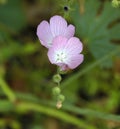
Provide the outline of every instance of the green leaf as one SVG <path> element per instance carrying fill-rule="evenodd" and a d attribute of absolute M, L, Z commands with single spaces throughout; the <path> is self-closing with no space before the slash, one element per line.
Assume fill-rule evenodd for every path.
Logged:
<path fill-rule="evenodd" d="M 113 8 L 111 4 L 112 3 L 107 1 L 104 3 L 104 7 L 102 11 L 100 16 L 101 20 L 101 24 L 102 22 L 104 27 L 105 25 L 107 27 L 111 22 L 115 21 L 115 20 L 120 18 L 120 10 L 117 8 Z"/>
<path fill-rule="evenodd" d="M 109 29 L 109 36 L 112 38 L 110 39 L 115 39 L 120 40 L 120 24 L 118 24 Z"/>
<path fill-rule="evenodd" d="M 100 40 L 95 40 L 94 43 L 92 43 L 88 45 L 91 52 L 94 56 L 96 59 L 96 60 L 100 58 L 101 57 L 105 56 L 106 55 L 110 53 L 108 52 L 110 52 L 116 48 L 115 45 L 112 44 L 107 41 L 109 40 L 107 40 L 104 38 Z M 102 66 L 111 67 L 112 65 L 112 57 L 109 58 L 104 62 L 100 65 Z"/>
<path fill-rule="evenodd" d="M 103 56 L 107 55 L 108 54 L 114 49 L 118 46 L 115 46 L 117 45 L 111 44 L 111 40 L 114 39 L 119 39 L 120 29 L 120 23 L 116 21 L 120 18 L 120 13 L 119 9 L 115 9 L 112 7 L 110 2 L 105 2 L 103 7 L 104 8 L 100 10 L 100 5 L 99 1 L 94 0 L 90 1 L 91 0 L 86 0 L 83 7 L 84 8 L 84 12 L 82 15 L 80 12 L 79 5 L 76 5 L 76 11 L 72 14 L 72 18 L 74 23 L 76 26 L 77 33 L 79 37 L 80 37 L 84 44 L 87 44 L 89 50 L 93 56 L 96 60 Z M 102 66 L 107 67 L 112 67 L 112 62 L 113 62 L 112 58 L 108 58 L 106 62 L 102 63 Z M 117 24 L 111 25 L 114 21 Z M 93 8 L 91 10 L 91 7 L 95 7 Z M 111 26 L 109 29 L 109 26 L 110 24 Z"/>

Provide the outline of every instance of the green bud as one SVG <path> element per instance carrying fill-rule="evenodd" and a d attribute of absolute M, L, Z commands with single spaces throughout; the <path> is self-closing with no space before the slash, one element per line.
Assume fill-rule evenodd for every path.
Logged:
<path fill-rule="evenodd" d="M 53 81 L 56 83 L 60 83 L 62 79 L 63 78 L 59 75 L 61 74 L 57 74 L 53 76 Z"/>
<path fill-rule="evenodd" d="M 65 96 L 61 94 L 58 96 L 58 101 L 63 102 L 65 100 Z"/>
<path fill-rule="evenodd" d="M 55 87 L 52 89 L 53 95 L 59 95 L 61 91 L 59 87 Z"/>

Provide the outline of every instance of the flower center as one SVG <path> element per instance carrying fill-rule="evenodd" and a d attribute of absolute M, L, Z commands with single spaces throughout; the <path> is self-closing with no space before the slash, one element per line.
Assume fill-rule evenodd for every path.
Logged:
<path fill-rule="evenodd" d="M 64 63 L 65 62 L 67 57 L 65 53 L 63 52 L 58 52 L 56 55 L 56 62 L 59 63 Z"/>

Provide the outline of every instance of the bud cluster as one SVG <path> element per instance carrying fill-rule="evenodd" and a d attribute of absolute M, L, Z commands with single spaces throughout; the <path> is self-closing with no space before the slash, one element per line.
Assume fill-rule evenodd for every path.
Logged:
<path fill-rule="evenodd" d="M 65 99 L 65 97 L 62 93 L 61 95 L 60 83 L 62 79 L 61 75 L 59 74 L 57 74 L 53 76 L 53 81 L 58 84 L 57 86 L 52 89 L 53 96 L 55 97 L 56 101 L 57 101 L 56 106 L 58 109 L 62 107 L 62 103 Z"/>

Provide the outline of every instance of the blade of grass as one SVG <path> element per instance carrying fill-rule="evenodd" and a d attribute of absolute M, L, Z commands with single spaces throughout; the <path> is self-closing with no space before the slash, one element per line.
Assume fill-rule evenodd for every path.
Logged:
<path fill-rule="evenodd" d="M 14 93 L 9 87 L 2 77 L 0 75 L 0 86 L 3 91 L 8 98 L 11 102 L 15 102 L 16 98 L 16 97 Z"/>

